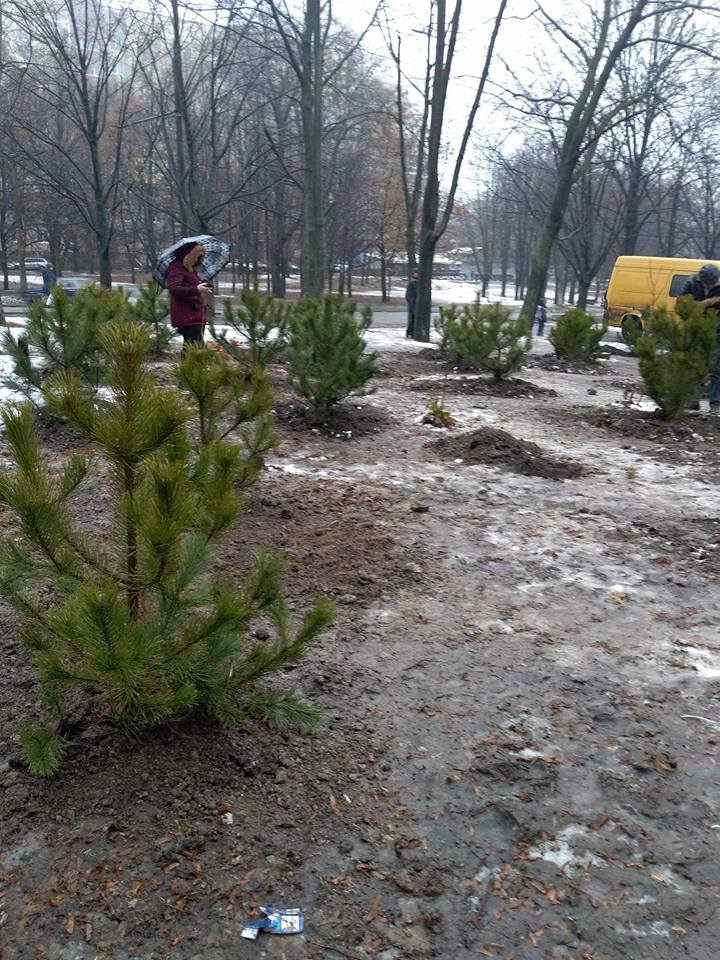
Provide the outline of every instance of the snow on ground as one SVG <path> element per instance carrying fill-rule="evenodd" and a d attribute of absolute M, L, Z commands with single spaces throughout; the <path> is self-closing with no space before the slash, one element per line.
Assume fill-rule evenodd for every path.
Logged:
<path fill-rule="evenodd" d="M 15 403 L 25 399 L 21 394 L 4 385 L 5 378 L 12 376 L 14 364 L 10 356 L 0 353 L 0 404 L 11 403 Z"/>
<path fill-rule="evenodd" d="M 365 339 L 370 349 L 378 351 L 387 350 L 416 353 L 438 343 L 440 339 L 439 335 L 432 329 L 430 334 L 431 344 L 425 343 L 406 338 L 403 328 L 371 328 L 365 333 Z"/>

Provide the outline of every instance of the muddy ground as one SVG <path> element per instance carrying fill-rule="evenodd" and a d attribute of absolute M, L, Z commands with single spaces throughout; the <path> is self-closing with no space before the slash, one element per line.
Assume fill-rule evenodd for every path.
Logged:
<path fill-rule="evenodd" d="M 299 612 L 323 591 L 337 602 L 337 621 L 305 663 L 286 676 L 328 711 L 327 731 L 318 736 L 280 735 L 256 727 L 228 732 L 201 721 L 128 740 L 91 725 L 80 734 L 56 780 L 40 784 L 18 763 L 17 726 L 35 710 L 36 688 L 11 613 L 2 612 L 0 950 L 7 960 L 321 958 L 554 960 L 716 960 L 718 949 L 720 727 L 689 716 L 720 720 L 720 642 L 718 638 L 720 543 L 715 424 L 695 417 L 672 435 L 638 410 L 622 406 L 623 384 L 638 382 L 635 361 L 613 356 L 597 370 L 568 373 L 545 363 L 524 369 L 520 377 L 542 389 L 516 396 L 465 387 L 444 397 L 461 427 L 449 434 L 419 422 L 435 388 L 417 384 L 445 373 L 445 368 L 386 336 L 377 393 L 345 407 L 341 432 L 301 429 L 296 405 L 278 401 L 283 442 L 217 561 L 219 572 L 240 572 L 254 548 L 278 548 L 288 553 L 287 593 Z M 553 460 L 581 466 L 574 479 L 526 475 L 499 461 L 496 442 L 490 466 L 476 443 L 474 460 L 439 456 L 432 444 L 442 438 L 467 447 L 462 431 L 486 437 L 502 430 Z M 241 941 L 242 923 L 267 903 L 302 907 L 308 921 L 304 936 Z M 44 438 L 61 458 L 68 440 L 61 432 Z"/>

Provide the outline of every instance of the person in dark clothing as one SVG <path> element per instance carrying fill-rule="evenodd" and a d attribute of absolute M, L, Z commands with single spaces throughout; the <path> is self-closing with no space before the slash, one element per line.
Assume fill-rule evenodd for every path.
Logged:
<path fill-rule="evenodd" d="M 186 244 L 177 251 L 175 259 L 167 270 L 167 285 L 170 296 L 170 313 L 171 325 L 181 332 L 184 342 L 202 343 L 204 339 L 205 313 L 205 303 L 212 295 L 212 289 L 196 272 L 201 266 L 204 254 L 202 246 L 195 244 Z"/>
<path fill-rule="evenodd" d="M 691 295 L 695 301 L 703 303 L 704 307 L 720 311 L 720 269 L 713 264 L 706 264 L 699 270 L 697 275 L 689 279 L 681 292 L 681 296 Z M 716 329 L 716 348 L 710 375 L 709 402 L 711 415 L 720 417 L 720 322 Z M 699 404 L 693 408 L 700 409 Z"/>
<path fill-rule="evenodd" d="M 47 261 L 41 272 L 42 282 L 42 292 L 44 297 L 46 297 L 50 294 L 52 286 L 56 283 L 56 275 L 52 262 Z"/>
<path fill-rule="evenodd" d="M 414 338 L 415 315 L 417 300 L 418 272 L 414 270 L 407 285 L 405 297 L 408 307 L 408 314 L 406 332 L 406 338 Z"/>
<path fill-rule="evenodd" d="M 539 336 L 544 336 L 544 329 L 547 318 L 546 302 L 543 298 L 539 302 L 536 310 L 535 319 L 537 323 L 537 331 Z"/>

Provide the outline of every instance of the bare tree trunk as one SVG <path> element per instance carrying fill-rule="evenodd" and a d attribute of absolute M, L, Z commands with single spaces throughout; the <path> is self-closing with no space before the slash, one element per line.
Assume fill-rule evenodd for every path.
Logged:
<path fill-rule="evenodd" d="M 441 217 L 439 206 L 439 162 L 442 143 L 445 110 L 462 9 L 462 0 L 456 0 L 451 20 L 446 22 L 446 0 L 436 0 L 437 21 L 429 131 L 427 146 L 427 174 L 423 198 L 421 217 L 419 270 L 414 331 L 414 339 L 428 343 L 430 336 L 432 275 L 436 248 L 448 225 L 452 212 L 465 154 L 490 70 L 495 45 L 508 0 L 500 0 L 482 71 L 455 161 L 452 178 Z"/>
<path fill-rule="evenodd" d="M 663 252 L 664 256 L 671 257 L 675 256 L 677 241 L 677 230 L 682 193 L 684 176 L 684 170 L 677 176 L 673 186 L 671 195 L 672 197 L 669 216 L 667 218 L 667 230 L 663 244 Z"/>
<path fill-rule="evenodd" d="M 634 163 L 629 172 L 629 181 L 625 197 L 624 212 L 624 231 L 621 253 L 625 255 L 634 255 L 636 250 L 641 228 L 640 211 L 641 203 L 642 169 Z"/>
<path fill-rule="evenodd" d="M 577 300 L 576 306 L 577 304 L 578 309 L 585 311 L 587 306 L 589 286 L 591 281 L 589 281 L 584 278 L 582 280 L 578 279 Z"/>
<path fill-rule="evenodd" d="M 108 219 L 106 206 L 103 199 L 100 185 L 96 183 L 95 189 L 96 201 L 95 224 L 95 235 L 100 284 L 109 288 L 112 284 L 111 257 L 110 258 L 111 231 Z"/>
<path fill-rule="evenodd" d="M 315 297 L 321 297 L 325 284 L 325 230 L 322 182 L 323 100 L 323 39 L 321 29 L 321 0 L 307 0 L 302 45 L 303 68 L 302 73 L 301 108 L 304 151 L 302 260 L 301 286 L 303 294 Z"/>
<path fill-rule="evenodd" d="M 271 249 L 271 290 L 273 298 L 284 299 L 287 291 L 286 277 L 287 267 L 287 262 L 283 249 L 278 249 L 278 245 L 274 243 Z"/>
<path fill-rule="evenodd" d="M 25 217 L 25 205 L 24 172 L 17 164 L 13 163 L 11 169 L 12 197 L 16 239 L 19 267 L 19 285 L 21 293 L 25 293 L 27 289 L 27 275 L 25 263 L 27 243 Z"/>

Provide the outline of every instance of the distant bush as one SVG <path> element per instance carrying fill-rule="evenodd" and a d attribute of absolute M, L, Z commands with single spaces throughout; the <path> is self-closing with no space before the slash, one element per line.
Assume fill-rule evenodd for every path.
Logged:
<path fill-rule="evenodd" d="M 254 368 L 250 375 L 230 359 L 226 359 L 216 350 L 205 344 L 188 344 L 173 372 L 177 385 L 190 397 L 197 415 L 197 437 L 200 447 L 219 441 L 224 441 L 231 436 L 240 441 L 244 455 L 242 471 L 238 476 L 237 488 L 246 488 L 256 479 L 265 456 L 278 442 L 274 429 L 274 420 L 270 412 L 273 401 L 273 393 L 267 371 L 260 367 Z"/>
<path fill-rule="evenodd" d="M 311 403 L 311 418 L 316 422 L 323 422 L 331 417 L 334 407 L 343 399 L 351 395 L 367 393 L 367 384 L 377 372 L 377 353 L 366 353 L 366 342 L 363 336 L 371 324 L 372 314 L 369 306 L 364 309 L 359 320 L 355 317 L 356 303 L 336 295 L 327 295 L 322 301 L 304 296 L 290 313 L 287 353 L 290 370 L 290 384 L 295 391 Z"/>
<path fill-rule="evenodd" d="M 138 299 L 134 307 L 134 313 L 137 320 L 148 327 L 151 332 L 151 351 L 157 355 L 161 354 L 169 345 L 174 335 L 174 331 L 168 322 L 169 306 L 168 296 L 164 292 L 153 280 L 138 288 Z"/>
<path fill-rule="evenodd" d="M 452 334 L 453 326 L 458 320 L 460 313 L 456 305 L 452 305 L 448 307 L 442 308 L 434 319 L 433 324 L 434 328 L 440 336 L 439 350 L 444 353 L 452 352 Z"/>
<path fill-rule="evenodd" d="M 210 335 L 229 355 L 249 369 L 268 366 L 286 347 L 288 305 L 267 295 L 262 294 L 255 290 L 243 290 L 240 296 L 240 305 L 234 310 L 229 300 L 225 300 L 224 321 L 226 330 L 219 329 L 213 322 L 210 326 Z M 227 336 L 229 331 L 235 331 L 245 342 L 241 343 Z"/>
<path fill-rule="evenodd" d="M 648 394 L 658 406 L 664 418 L 670 420 L 680 417 L 698 397 L 703 382 L 711 369 L 714 353 L 717 349 L 716 340 L 717 312 L 705 310 L 702 305 L 689 298 L 683 298 L 677 301 L 676 314 L 663 309 L 652 310 L 645 315 L 643 334 L 638 340 L 636 346 L 640 369 Z"/>
<path fill-rule="evenodd" d="M 513 318 L 511 309 L 498 304 L 482 304 L 477 302 L 464 306 L 461 312 L 455 305 L 442 311 L 436 326 L 441 335 L 441 349 L 451 352 L 461 361 L 492 374 L 495 380 L 499 381 L 522 366 L 530 347 L 530 331 L 528 321 L 524 317 Z"/>
<path fill-rule="evenodd" d="M 42 299 L 31 303 L 24 332 L 16 338 L 6 329 L 0 339 L 0 349 L 13 360 L 13 373 L 2 381 L 5 386 L 23 395 L 47 416 L 43 389 L 48 380 L 57 373 L 75 372 L 87 389 L 95 392 L 99 388 L 102 377 L 103 356 L 100 344 L 100 332 L 111 321 L 121 322 L 131 316 L 132 308 L 125 294 L 121 291 L 93 285 L 83 288 L 72 299 L 59 284 L 52 289 L 51 304 L 48 308 Z"/>
<path fill-rule="evenodd" d="M 598 325 L 593 317 L 576 308 L 572 308 L 558 318 L 549 336 L 549 340 L 553 345 L 556 356 L 566 360 L 580 360 L 592 363 L 598 360 L 602 352 L 601 341 L 607 330 L 607 324 Z"/>

